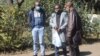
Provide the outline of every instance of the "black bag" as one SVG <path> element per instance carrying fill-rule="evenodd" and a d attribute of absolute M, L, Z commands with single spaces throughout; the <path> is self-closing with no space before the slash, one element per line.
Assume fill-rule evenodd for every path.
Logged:
<path fill-rule="evenodd" d="M 76 32 L 73 38 L 73 43 L 77 45 L 80 45 L 82 42 L 82 35 L 81 32 L 82 34 L 81 29 L 81 24 L 80 26 L 81 22 L 81 19 L 79 15 L 78 14 L 77 12 L 76 14 L 76 18 L 77 18 L 75 22 L 76 30 Z"/>
<path fill-rule="evenodd" d="M 73 38 L 73 43 L 76 45 L 80 45 L 82 42 L 81 36 L 81 32 L 79 31 L 78 30 Z"/>

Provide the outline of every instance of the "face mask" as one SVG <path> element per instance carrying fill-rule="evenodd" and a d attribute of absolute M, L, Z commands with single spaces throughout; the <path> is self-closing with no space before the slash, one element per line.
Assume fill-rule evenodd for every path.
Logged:
<path fill-rule="evenodd" d="M 35 8 L 36 10 L 40 10 L 40 6 L 36 6 Z"/>

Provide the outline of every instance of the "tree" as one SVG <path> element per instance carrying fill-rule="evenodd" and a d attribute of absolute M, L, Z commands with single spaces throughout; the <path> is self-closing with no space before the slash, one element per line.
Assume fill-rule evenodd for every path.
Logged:
<path fill-rule="evenodd" d="M 27 25 L 27 15 L 29 11 L 33 5 L 33 4 L 35 0 L 0 0 L 0 51 L 1 49 L 3 50 L 10 49 L 14 49 L 14 50 L 26 47 L 26 46 L 30 46 L 32 43 L 31 34 L 32 33 L 28 31 L 29 29 Z M 49 24 L 49 17 L 54 10 L 54 5 L 59 3 L 59 5 L 60 3 L 63 9 L 65 2 L 70 1 L 72 1 L 74 4 L 77 9 L 78 7 L 78 11 L 80 15 L 82 18 L 84 33 L 86 39 L 88 34 L 89 36 L 91 33 L 90 34 L 91 30 L 92 27 L 93 30 L 98 28 L 92 25 L 90 27 L 90 23 L 88 17 L 87 19 L 87 14 L 91 12 L 95 7 L 96 9 L 97 7 L 96 11 L 100 9 L 97 8 L 99 8 L 100 8 L 99 6 L 99 2 L 96 2 L 100 0 L 41 0 L 41 2 L 42 4 L 45 9 L 47 18 L 46 21 L 47 21 L 46 24 L 46 45 L 47 47 L 51 45 L 48 44 L 51 44 L 51 36 Z"/>
<path fill-rule="evenodd" d="M 10 6 L 14 4 L 14 1 L 17 5 L 19 9 L 20 8 L 22 4 L 24 1 L 25 0 L 15 0 L 17 1 L 10 0 L 6 0 L 8 5 L 10 5 Z"/>
<path fill-rule="evenodd" d="M 19 8 L 20 8 L 22 4 L 24 1 L 25 0 L 17 0 L 18 9 Z"/>
<path fill-rule="evenodd" d="M 13 0 L 6 0 L 8 5 L 13 5 Z"/>

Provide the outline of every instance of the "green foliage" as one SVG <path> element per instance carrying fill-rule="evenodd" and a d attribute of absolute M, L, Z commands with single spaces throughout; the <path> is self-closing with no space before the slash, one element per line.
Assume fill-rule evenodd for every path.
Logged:
<path fill-rule="evenodd" d="M 6 4 L 6 0 L 4 1 L 5 0 L 0 0 L 0 50 L 10 50 L 25 49 L 26 47 L 30 47 L 31 46 L 32 48 L 32 39 L 31 32 L 28 30 L 30 30 L 28 26 L 27 20 L 27 16 L 28 12 L 34 4 L 33 4 L 35 0 L 25 0 L 21 7 L 22 8 L 18 8 L 16 4 L 16 3 L 11 6 L 9 6 Z M 95 36 L 96 33 L 99 33 L 100 25 L 99 26 L 100 22 L 99 24 L 97 19 L 97 21 L 95 20 L 96 21 L 92 24 L 90 23 L 90 19 L 88 17 L 87 5 L 82 4 L 84 3 L 76 2 L 74 1 L 75 8 L 77 9 L 82 19 L 83 27 L 83 33 L 85 38 L 86 38 L 92 34 Z M 67 0 L 42 0 L 42 4 L 45 9 L 47 18 L 46 22 L 46 26 L 45 39 L 46 45 L 48 48 L 51 44 L 51 32 L 48 22 L 49 24 L 49 20 L 48 18 L 54 10 L 54 5 L 59 3 L 63 7 L 66 1 L 69 1 Z"/>
<path fill-rule="evenodd" d="M 99 38 L 99 34 L 100 34 L 100 22 L 99 22 L 100 21 L 99 19 L 99 17 L 97 19 L 95 18 L 92 23 L 90 22 L 92 16 L 89 18 L 89 12 L 93 10 L 87 11 L 88 10 L 87 4 L 82 4 L 81 2 L 76 2 L 74 4 L 82 19 L 82 29 L 83 29 L 83 36 L 84 38 Z M 98 13 L 97 15 L 99 15 Z M 85 5 L 83 6 L 83 5 Z M 91 14 L 92 15 L 92 14 Z"/>
<path fill-rule="evenodd" d="M 3 50 L 7 49 L 5 50 L 9 49 L 16 50 L 14 49 L 24 48 L 26 44 L 27 47 L 32 41 L 30 42 L 31 39 L 29 38 L 24 38 L 26 37 L 30 37 L 27 33 L 27 36 L 23 36 L 24 32 L 27 32 L 27 21 L 26 12 L 24 10 L 20 9 L 19 9 L 15 6 L 16 7 L 12 6 L 10 7 L 6 7 L 1 9 L 1 14 L 0 18 L 1 16 L 0 21 L 0 49 Z"/>

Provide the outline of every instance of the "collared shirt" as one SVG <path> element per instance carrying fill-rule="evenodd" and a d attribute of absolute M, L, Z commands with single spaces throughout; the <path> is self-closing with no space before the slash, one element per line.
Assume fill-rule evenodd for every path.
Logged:
<path fill-rule="evenodd" d="M 43 26 L 43 16 L 42 18 L 41 13 L 35 10 L 34 11 L 34 15 L 35 23 L 35 27 L 39 27 Z"/>
<path fill-rule="evenodd" d="M 40 17 L 40 15 L 41 13 L 35 10 L 34 11 L 34 17 Z"/>

